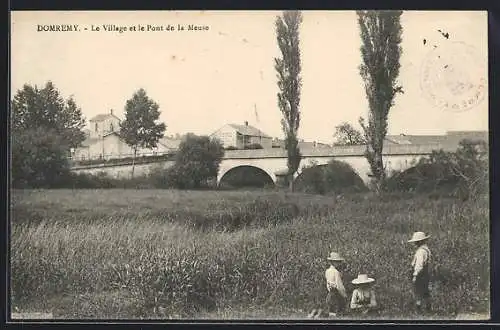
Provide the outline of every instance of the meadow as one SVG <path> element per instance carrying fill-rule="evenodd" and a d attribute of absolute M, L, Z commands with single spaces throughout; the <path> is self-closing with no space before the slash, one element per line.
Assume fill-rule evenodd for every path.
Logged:
<path fill-rule="evenodd" d="M 453 319 L 460 313 L 490 313 L 489 208 L 488 197 L 465 201 L 433 195 L 394 194 L 378 197 L 366 193 L 326 196 L 268 191 L 196 191 L 115 189 L 83 190 L 13 190 L 11 196 L 11 284 L 12 306 L 24 311 L 51 311 L 56 318 L 128 318 L 159 319 L 182 318 L 304 318 L 310 310 L 323 304 L 325 297 L 324 271 L 328 265 L 325 259 L 330 251 L 339 251 L 348 261 L 344 279 L 348 292 L 352 291 L 351 281 L 361 271 L 375 278 L 382 319 L 415 319 L 411 305 L 410 263 L 414 249 L 407 242 L 413 231 L 422 230 L 432 235 L 429 245 L 434 254 L 432 287 L 434 313 L 430 318 Z"/>

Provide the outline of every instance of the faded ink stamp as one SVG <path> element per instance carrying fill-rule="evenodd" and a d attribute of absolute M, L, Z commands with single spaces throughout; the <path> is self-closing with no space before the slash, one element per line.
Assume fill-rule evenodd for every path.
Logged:
<path fill-rule="evenodd" d="M 420 86 L 424 96 L 433 106 L 440 109 L 458 112 L 469 110 L 473 108 L 483 101 L 487 93 L 487 83 L 485 70 L 480 56 L 476 48 L 463 42 L 450 42 L 442 45 L 436 46 L 431 50 L 424 60 L 422 66 Z"/>

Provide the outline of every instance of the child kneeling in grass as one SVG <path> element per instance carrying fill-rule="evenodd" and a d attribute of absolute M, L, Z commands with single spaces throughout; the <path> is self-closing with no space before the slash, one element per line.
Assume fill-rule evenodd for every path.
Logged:
<path fill-rule="evenodd" d="M 351 282 L 357 287 L 353 292 L 350 306 L 351 310 L 357 313 L 366 314 L 373 314 L 377 307 L 377 304 L 375 294 L 372 285 L 375 280 L 373 278 L 369 278 L 366 274 L 359 274 L 357 278 Z"/>

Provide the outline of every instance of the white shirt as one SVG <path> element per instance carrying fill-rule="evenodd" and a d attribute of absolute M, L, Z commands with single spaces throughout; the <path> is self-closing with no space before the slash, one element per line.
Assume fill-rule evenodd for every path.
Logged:
<path fill-rule="evenodd" d="M 414 270 L 413 272 L 413 276 L 417 276 L 430 261 L 431 255 L 431 253 L 428 247 L 424 244 L 419 247 L 416 251 L 411 265 Z"/>
<path fill-rule="evenodd" d="M 346 298 L 347 296 L 344 285 L 343 284 L 340 272 L 333 266 L 330 266 L 325 272 L 325 276 L 327 284 L 327 290 L 330 291 L 335 288 L 342 296 Z"/>
<path fill-rule="evenodd" d="M 356 288 L 353 292 L 350 305 L 351 309 L 355 309 L 360 308 L 367 306 L 373 308 L 377 306 L 377 304 L 375 294 L 373 290 L 371 289 L 364 290 L 360 288 Z M 365 305 L 365 301 L 369 301 L 368 305 Z"/>

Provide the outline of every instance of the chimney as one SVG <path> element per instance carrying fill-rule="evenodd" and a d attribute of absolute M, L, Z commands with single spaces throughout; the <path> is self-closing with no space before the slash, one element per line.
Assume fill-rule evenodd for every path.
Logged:
<path fill-rule="evenodd" d="M 110 109 L 110 114 L 113 115 L 113 109 Z"/>
<path fill-rule="evenodd" d="M 316 141 L 313 141 L 313 147 L 316 147 L 317 144 Z"/>
<path fill-rule="evenodd" d="M 243 122 L 245 123 L 245 126 L 248 126 L 248 121 Z"/>

